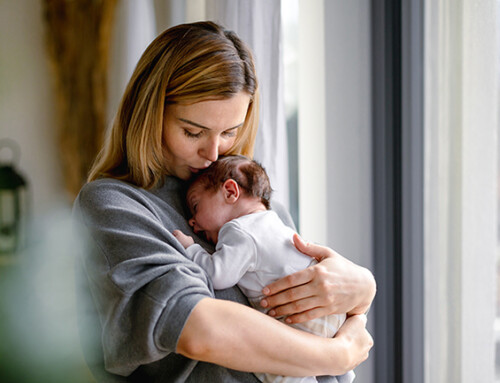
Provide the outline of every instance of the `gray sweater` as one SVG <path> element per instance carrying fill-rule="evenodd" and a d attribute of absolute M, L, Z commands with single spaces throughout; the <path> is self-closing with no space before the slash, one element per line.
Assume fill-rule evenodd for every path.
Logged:
<path fill-rule="evenodd" d="M 237 287 L 214 292 L 210 280 L 201 268 L 186 257 L 184 248 L 172 235 L 173 229 L 179 229 L 190 235 L 209 252 L 213 252 L 213 246 L 194 234 L 187 223 L 188 213 L 184 201 L 184 182 L 168 176 L 162 187 L 149 191 L 112 179 L 104 179 L 92 182 L 84 186 L 75 202 L 73 212 L 79 233 L 86 238 L 77 265 L 79 325 L 84 353 L 88 364 L 99 382 L 259 382 L 253 374 L 231 370 L 212 364 L 191 360 L 175 353 L 179 336 L 191 311 L 200 300 L 206 297 L 214 297 L 249 304 Z M 291 219 L 284 209 L 275 205 L 274 209 L 288 225 L 293 226 Z"/>

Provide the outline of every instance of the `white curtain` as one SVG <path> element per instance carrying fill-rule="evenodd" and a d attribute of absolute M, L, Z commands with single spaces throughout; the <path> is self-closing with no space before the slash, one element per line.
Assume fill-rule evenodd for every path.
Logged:
<path fill-rule="evenodd" d="M 288 207 L 289 201 L 288 166 L 288 151 L 283 87 L 284 73 L 282 54 L 281 1 L 257 0 L 250 1 L 242 0 L 206 0 L 206 19 L 218 22 L 237 33 L 251 48 L 254 54 L 261 95 L 261 103 L 259 127 L 255 148 L 255 159 L 263 164 L 269 175 L 274 191 L 273 198 Z"/>
<path fill-rule="evenodd" d="M 156 36 L 155 8 L 152 0 L 118 0 L 115 18 L 115 22 L 112 39 L 110 64 L 109 69 L 109 98 L 108 121 L 111 122 L 116 113 L 119 102 L 132 73 L 140 57 L 148 45 Z"/>
<path fill-rule="evenodd" d="M 494 341 L 493 326 L 495 314 L 495 292 L 497 247 L 498 151 L 498 120 L 499 102 L 498 93 L 499 53 L 497 0 L 474 2 L 463 0 L 426 0 L 425 8 L 425 213 L 425 382 L 494 382 Z"/>

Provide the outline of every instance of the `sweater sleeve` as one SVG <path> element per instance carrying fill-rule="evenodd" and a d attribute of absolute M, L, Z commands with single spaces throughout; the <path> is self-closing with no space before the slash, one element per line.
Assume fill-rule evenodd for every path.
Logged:
<path fill-rule="evenodd" d="M 186 320 L 197 303 L 205 297 L 213 297 L 213 291 L 205 274 L 200 267 L 186 258 L 184 251 L 166 227 L 164 217 L 160 217 L 160 210 L 143 191 L 122 183 L 115 182 L 110 185 L 96 182 L 86 185 L 75 202 L 74 215 L 82 230 L 86 232 L 88 240 L 83 253 L 83 264 L 102 327 L 101 339 L 106 369 L 113 373 L 126 376 L 132 373 L 138 366 L 156 361 L 175 351 L 177 342 Z M 179 221 L 183 219 L 179 214 Z"/>
<path fill-rule="evenodd" d="M 245 273 L 255 268 L 257 260 L 257 253 L 255 244 L 253 238 L 241 230 L 236 223 L 230 222 L 221 227 L 215 253 L 210 254 L 203 249 L 200 245 L 196 244 L 188 247 L 187 251 L 188 257 L 202 267 L 212 280 L 213 285 L 215 289 L 225 289 L 236 285 Z"/>

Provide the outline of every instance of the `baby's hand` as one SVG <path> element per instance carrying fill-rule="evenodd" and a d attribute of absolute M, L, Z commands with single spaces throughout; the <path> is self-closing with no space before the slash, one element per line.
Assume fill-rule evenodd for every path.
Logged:
<path fill-rule="evenodd" d="M 194 241 L 192 237 L 190 236 L 185 235 L 184 233 L 179 230 L 174 230 L 172 233 L 177 240 L 182 244 L 184 248 L 186 248 L 194 244 Z"/>

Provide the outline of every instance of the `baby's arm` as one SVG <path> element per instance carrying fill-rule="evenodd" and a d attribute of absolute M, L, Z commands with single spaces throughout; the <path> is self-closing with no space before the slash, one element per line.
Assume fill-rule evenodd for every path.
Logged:
<path fill-rule="evenodd" d="M 199 244 L 193 244 L 186 247 L 185 244 L 190 243 L 184 240 L 191 238 L 175 230 L 173 234 L 186 248 L 186 254 L 188 258 L 202 267 L 211 279 L 215 289 L 223 289 L 231 287 L 237 284 L 246 272 L 252 269 L 256 261 L 256 250 L 252 238 L 238 228 L 237 225 L 231 222 L 223 226 L 219 233 L 218 241 L 214 254 L 208 254 Z"/>
<path fill-rule="evenodd" d="M 190 236 L 185 235 L 184 233 L 179 230 L 174 230 L 172 233 L 177 240 L 181 243 L 184 248 L 187 248 L 195 243 L 192 237 Z"/>

